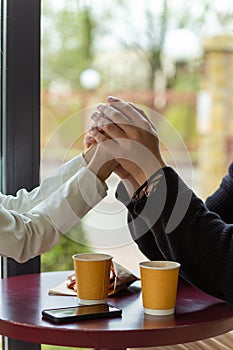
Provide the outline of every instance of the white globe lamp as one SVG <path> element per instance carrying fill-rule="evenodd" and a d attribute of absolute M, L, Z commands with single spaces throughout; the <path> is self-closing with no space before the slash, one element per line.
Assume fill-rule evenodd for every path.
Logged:
<path fill-rule="evenodd" d="M 80 75 L 80 83 L 83 88 L 88 91 L 92 91 L 94 90 L 100 85 L 101 79 L 100 73 L 95 69 L 91 68 L 87 68 L 89 69 L 85 69 Z"/>

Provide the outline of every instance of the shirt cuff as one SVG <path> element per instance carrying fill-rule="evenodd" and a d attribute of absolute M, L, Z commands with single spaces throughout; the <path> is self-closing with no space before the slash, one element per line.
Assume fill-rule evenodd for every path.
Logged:
<path fill-rule="evenodd" d="M 135 202 L 145 196 L 149 198 L 150 194 L 155 192 L 162 176 L 164 175 L 164 169 L 168 169 L 170 167 L 165 167 L 160 169 L 150 176 L 150 177 L 144 184 L 139 187 L 135 193 L 134 193 L 132 198 L 130 198 L 126 189 L 122 181 L 119 184 L 116 191 L 115 196 L 118 200 L 122 202 L 126 207 L 131 203 L 129 202 Z"/>

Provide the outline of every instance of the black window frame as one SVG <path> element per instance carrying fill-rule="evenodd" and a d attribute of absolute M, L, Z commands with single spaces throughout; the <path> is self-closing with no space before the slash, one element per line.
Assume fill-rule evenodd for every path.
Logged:
<path fill-rule="evenodd" d="M 41 0 L 1 0 L 1 100 L 1 151 L 2 165 L 1 169 L 2 191 L 8 194 L 15 194 L 19 188 L 24 188 L 30 190 L 39 184 L 40 150 L 40 26 L 41 4 Z M 23 274 L 34 273 L 40 272 L 40 257 L 36 257 L 23 264 L 19 264 L 15 260 L 8 258 L 2 258 L 2 278 Z M 3 337 L 3 350 L 38 350 L 41 348 L 40 344 L 35 344 L 27 343 Z"/>

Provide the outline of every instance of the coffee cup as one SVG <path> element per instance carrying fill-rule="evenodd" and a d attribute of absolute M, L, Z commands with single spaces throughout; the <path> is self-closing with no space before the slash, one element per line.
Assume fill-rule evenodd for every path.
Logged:
<path fill-rule="evenodd" d="M 97 253 L 86 253 L 82 254 L 77 254 L 73 255 L 75 274 L 77 285 L 77 296 L 80 304 L 89 305 L 106 303 L 108 295 L 110 280 L 110 273 L 112 261 L 112 256 L 107 254 Z"/>
<path fill-rule="evenodd" d="M 141 279 L 142 289 L 142 296 L 144 311 L 146 314 L 155 315 L 169 315 L 174 313 L 176 302 L 178 279 L 180 265 L 178 262 L 170 261 L 146 261 L 139 264 L 140 268 Z"/>

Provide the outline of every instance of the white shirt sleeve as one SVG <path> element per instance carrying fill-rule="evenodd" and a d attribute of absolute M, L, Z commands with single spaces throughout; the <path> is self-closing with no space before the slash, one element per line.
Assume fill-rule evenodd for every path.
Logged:
<path fill-rule="evenodd" d="M 66 232 L 80 221 L 79 220 L 105 196 L 107 188 L 88 168 L 84 167 L 74 175 L 49 196 L 43 197 L 43 192 L 41 193 L 42 201 L 30 211 L 27 213 L 19 213 L 15 211 L 6 209 L 0 205 L 0 255 L 11 257 L 20 262 L 24 262 L 31 258 L 48 250 L 54 246 L 60 238 L 61 234 Z"/>
<path fill-rule="evenodd" d="M 35 188 L 29 192 L 25 189 L 21 189 L 17 192 L 15 196 L 11 195 L 5 195 L 0 192 L 0 203 L 4 208 L 17 211 L 18 213 L 27 212 L 35 206 L 39 204 L 43 199 L 49 196 L 59 188 L 63 184 L 81 169 L 82 167 L 87 165 L 84 159 L 81 154 L 80 155 L 63 164 L 55 171 L 49 176 L 44 179 L 39 186 Z M 43 193 L 43 197 L 42 199 L 41 193 Z"/>

